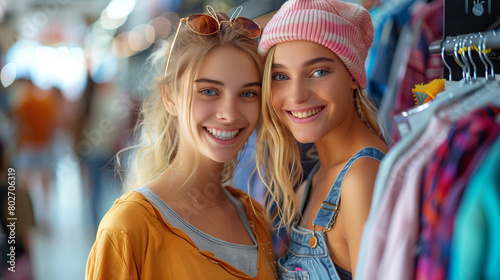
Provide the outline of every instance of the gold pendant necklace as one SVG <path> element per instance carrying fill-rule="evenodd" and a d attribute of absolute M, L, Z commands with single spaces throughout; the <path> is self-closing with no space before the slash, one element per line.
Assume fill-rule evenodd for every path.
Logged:
<path fill-rule="evenodd" d="M 187 192 L 188 194 L 193 200 L 195 202 L 199 205 L 204 213 L 212 223 L 225 237 L 229 242 L 232 242 L 232 235 L 230 221 L 227 207 L 226 203 L 226 199 L 223 199 L 225 200 L 221 203 L 224 205 L 224 211 L 226 215 L 228 227 L 229 230 L 228 231 L 229 235 L 224 232 L 213 220 L 208 214 L 205 210 L 205 206 L 204 208 L 192 194 L 188 191 Z"/>

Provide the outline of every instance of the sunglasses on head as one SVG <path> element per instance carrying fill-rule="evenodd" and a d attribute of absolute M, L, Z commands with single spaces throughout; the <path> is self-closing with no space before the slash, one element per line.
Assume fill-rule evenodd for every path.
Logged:
<path fill-rule="evenodd" d="M 251 39 L 257 38 L 261 35 L 262 29 L 257 23 L 250 19 L 243 17 L 237 17 L 243 8 L 240 5 L 234 12 L 229 21 L 219 21 L 215 11 L 209 4 L 206 9 L 211 15 L 203 14 L 194 14 L 181 19 L 180 20 L 176 33 L 172 42 L 165 69 L 165 76 L 167 75 L 167 71 L 173 47 L 180 29 L 182 22 L 186 22 L 189 29 L 199 35 L 212 35 L 219 31 L 221 24 L 225 22 L 229 23 L 231 27 L 244 29 L 248 32 L 247 37 Z"/>

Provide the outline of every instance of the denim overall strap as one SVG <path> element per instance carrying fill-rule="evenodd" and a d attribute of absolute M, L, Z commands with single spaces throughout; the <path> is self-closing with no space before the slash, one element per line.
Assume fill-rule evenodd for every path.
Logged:
<path fill-rule="evenodd" d="M 365 147 L 356 153 L 353 157 L 349 159 L 348 163 L 344 166 L 334 182 L 326 198 L 321 205 L 313 221 L 313 225 L 319 225 L 329 229 L 333 226 L 335 220 L 338 213 L 338 208 L 340 200 L 340 196 L 341 186 L 344 179 L 347 173 L 352 165 L 357 159 L 367 157 L 375 159 L 381 161 L 385 155 L 384 153 L 377 149 L 372 147 Z"/>

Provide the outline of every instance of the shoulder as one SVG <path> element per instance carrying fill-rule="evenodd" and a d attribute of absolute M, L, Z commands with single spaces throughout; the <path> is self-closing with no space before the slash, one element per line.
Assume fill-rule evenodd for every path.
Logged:
<path fill-rule="evenodd" d="M 370 158 L 364 157 L 366 158 L 360 158 L 355 161 L 350 168 L 345 177 L 342 184 L 342 190 L 341 188 L 342 195 L 358 195 L 367 191 L 371 191 L 373 188 L 379 167 L 381 162 L 376 159 Z"/>
<path fill-rule="evenodd" d="M 129 234 L 137 233 L 142 229 L 150 226 L 151 222 L 158 219 L 158 215 L 150 201 L 139 192 L 132 191 L 124 194 L 115 201 L 113 205 L 103 218 L 99 226 L 98 232 L 105 230 L 108 232 L 119 232 Z"/>
<path fill-rule="evenodd" d="M 343 214 L 349 216 L 348 220 L 364 220 L 368 214 L 371 204 L 374 186 L 380 164 L 380 161 L 366 157 L 357 159 L 352 165 L 346 175 L 342 183 L 341 192 L 341 207 L 345 210 Z"/>
<path fill-rule="evenodd" d="M 116 200 L 113 206 L 103 218 L 99 226 L 96 238 L 89 254 L 86 267 L 86 279 L 137 279 L 137 268 L 140 261 L 136 260 L 138 256 L 143 256 L 139 248 L 143 248 L 144 242 L 140 242 L 139 226 L 133 224 L 137 219 L 130 215 L 136 210 L 142 209 L 134 203 L 130 203 L 123 199 L 125 195 Z"/>

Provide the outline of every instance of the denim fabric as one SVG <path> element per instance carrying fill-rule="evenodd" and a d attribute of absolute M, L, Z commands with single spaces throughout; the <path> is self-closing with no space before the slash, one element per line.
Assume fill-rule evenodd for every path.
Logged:
<path fill-rule="evenodd" d="M 289 234 L 290 242 L 288 251 L 285 256 L 278 260 L 279 275 L 279 279 L 287 280 L 292 279 L 339 279 L 339 277 L 332 261 L 326 243 L 326 236 L 322 231 L 314 233 L 317 239 L 317 247 L 313 249 L 309 245 L 309 240 L 313 234 L 311 230 L 293 226 L 291 231 Z"/>
<path fill-rule="evenodd" d="M 279 279 L 287 280 L 292 279 L 314 279 L 323 280 L 328 279 L 339 280 L 340 278 L 331 259 L 327 246 L 325 233 L 321 231 L 314 231 L 300 227 L 296 224 L 291 227 L 289 235 L 290 242 L 288 251 L 285 256 L 278 260 L 279 275 Z M 334 182 L 322 206 L 318 211 L 314 220 L 313 224 L 329 228 L 334 224 L 338 209 L 334 209 L 331 205 L 338 205 L 340 198 L 340 191 L 343 180 L 353 163 L 359 158 L 368 157 L 381 161 L 385 154 L 377 149 L 372 147 L 368 147 L 360 150 L 351 158 L 341 171 Z M 319 168 L 319 162 L 308 177 L 306 187 L 306 196 L 309 192 L 312 178 Z M 317 240 L 317 245 L 314 249 L 309 246 L 309 239 L 314 235 Z M 303 212 L 304 204 L 303 202 L 301 212 Z"/>

